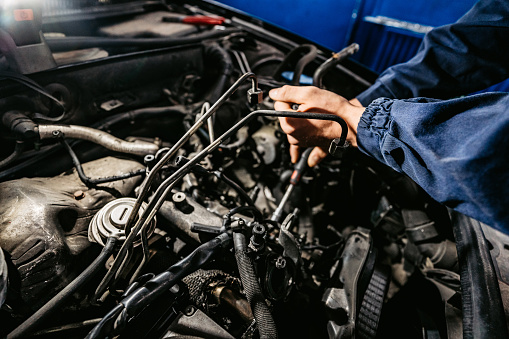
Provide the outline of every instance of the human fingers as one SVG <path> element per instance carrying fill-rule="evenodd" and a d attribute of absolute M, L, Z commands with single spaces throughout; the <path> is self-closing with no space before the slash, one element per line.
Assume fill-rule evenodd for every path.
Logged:
<path fill-rule="evenodd" d="M 269 97 L 275 101 L 287 102 L 290 103 L 302 104 L 308 101 L 313 95 L 316 91 L 320 91 L 317 87 L 311 86 L 292 86 L 286 85 L 279 88 L 273 89 L 269 92 Z"/>
<path fill-rule="evenodd" d="M 309 167 L 313 167 L 320 163 L 323 159 L 327 157 L 328 153 L 323 148 L 319 147 L 314 147 L 314 148 L 311 152 L 308 158 L 308 163 Z"/>
<path fill-rule="evenodd" d="M 277 111 L 290 111 L 292 110 L 291 103 L 284 102 L 280 101 L 276 101 L 274 104 L 274 109 Z"/>
<path fill-rule="evenodd" d="M 300 147 L 296 145 L 291 144 L 290 146 L 289 153 L 290 151 L 291 161 L 292 163 L 296 163 L 298 161 L 300 152 Z"/>
<path fill-rule="evenodd" d="M 309 121 L 307 119 L 303 119 L 286 117 L 279 117 L 280 126 L 283 131 L 287 134 L 292 134 L 297 133 L 296 137 L 301 137 L 302 135 L 300 134 L 306 134 L 306 131 L 310 129 L 308 128 L 311 126 Z"/>

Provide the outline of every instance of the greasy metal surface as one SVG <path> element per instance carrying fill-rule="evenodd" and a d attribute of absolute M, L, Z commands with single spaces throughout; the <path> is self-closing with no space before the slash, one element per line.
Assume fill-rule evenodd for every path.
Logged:
<path fill-rule="evenodd" d="M 26 178 L 0 183 L 0 213 L 3 217 L 0 223 L 0 245 L 17 268 L 21 279 L 21 298 L 35 309 L 51 297 L 81 270 L 73 263 L 73 259 L 90 246 L 87 236 L 87 231 L 90 220 L 101 207 L 114 198 L 114 194 L 128 195 L 140 180 L 140 176 L 102 185 L 95 189 L 89 189 L 80 181 L 76 173 L 72 171 L 55 177 L 47 178 Z M 142 165 L 134 161 L 107 157 L 83 165 L 84 169 L 93 176 L 110 176 L 142 168 Z M 74 193 L 81 190 L 85 196 L 79 200 L 75 199 Z"/>
<path fill-rule="evenodd" d="M 165 219 L 170 222 L 172 226 L 176 227 L 177 231 L 186 238 L 190 238 L 198 242 L 201 242 L 199 234 L 191 231 L 192 222 L 212 226 L 217 226 L 218 230 L 222 225 L 222 218 L 211 212 L 201 205 L 192 199 L 186 199 L 187 203 L 193 208 L 193 214 L 186 214 L 177 207 L 173 201 L 167 201 L 163 203 L 158 213 Z"/>
<path fill-rule="evenodd" d="M 168 338 L 183 336 L 193 336 L 203 338 L 231 339 L 235 338 L 222 328 L 202 311 L 191 306 L 186 309 L 185 314 L 180 314 L 178 318 L 173 322 L 168 333 L 163 338 Z"/>

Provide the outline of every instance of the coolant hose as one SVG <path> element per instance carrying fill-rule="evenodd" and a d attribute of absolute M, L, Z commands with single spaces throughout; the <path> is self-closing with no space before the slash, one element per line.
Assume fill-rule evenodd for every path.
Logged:
<path fill-rule="evenodd" d="M 204 55 L 206 59 L 212 59 L 214 66 L 218 68 L 219 77 L 218 78 L 213 86 L 213 89 L 209 96 L 208 101 L 213 103 L 217 101 L 221 96 L 224 90 L 227 81 L 232 72 L 232 61 L 228 52 L 217 44 L 213 44 L 204 46 Z"/>
<path fill-rule="evenodd" d="M 9 339 L 25 337 L 32 332 L 45 320 L 57 310 L 59 310 L 64 302 L 84 285 L 92 278 L 103 268 L 106 261 L 112 253 L 117 241 L 116 237 L 109 237 L 104 247 L 96 259 L 77 277 L 56 295 L 19 326 L 10 333 L 8 334 L 7 338 Z"/>
<path fill-rule="evenodd" d="M 258 329 L 260 338 L 264 339 L 269 338 L 277 338 L 277 331 L 275 323 L 268 307 L 266 303 L 256 276 L 253 263 L 246 250 L 247 250 L 246 240 L 244 234 L 236 231 L 233 235 L 235 254 L 241 280 L 247 299 L 250 304 Z"/>
<path fill-rule="evenodd" d="M 460 213 L 451 211 L 451 216 L 459 260 L 461 286 L 462 294 L 463 324 L 463 339 L 473 338 L 480 339 L 505 338 L 509 337 L 506 320 L 497 278 L 487 242 L 479 222 Z"/>

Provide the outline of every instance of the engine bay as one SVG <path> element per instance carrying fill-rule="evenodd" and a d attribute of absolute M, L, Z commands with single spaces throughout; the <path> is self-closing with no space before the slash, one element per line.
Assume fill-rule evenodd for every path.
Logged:
<path fill-rule="evenodd" d="M 287 84 L 315 85 L 351 98 L 368 87 L 377 76 L 346 58 L 359 47 L 353 46 L 334 54 L 313 45 L 283 37 L 249 21 L 203 5 L 150 3 L 108 18 L 77 16 L 64 20 L 57 14 L 46 18 L 41 42 L 50 52 L 38 48 L 38 55 L 52 58 L 34 66 L 38 71 L 25 73 L 24 62 L 12 63 L 7 56 L 0 63 L 2 121 L 0 175 L 0 246 L 5 257 L 0 258 L 0 334 L 9 338 L 33 337 L 144 338 L 291 338 L 462 337 L 462 313 L 460 267 L 453 229 L 458 220 L 408 178 L 347 146 L 312 169 L 306 166 L 307 149 L 296 164 L 291 164 L 287 139 L 278 124 L 278 117 L 318 118 L 343 123 L 340 118 L 320 113 L 275 112 L 267 91 Z M 482 224 L 495 265 L 502 296 L 507 295 L 507 237 Z M 181 16 L 202 16 L 220 21 L 199 24 L 182 22 Z"/>

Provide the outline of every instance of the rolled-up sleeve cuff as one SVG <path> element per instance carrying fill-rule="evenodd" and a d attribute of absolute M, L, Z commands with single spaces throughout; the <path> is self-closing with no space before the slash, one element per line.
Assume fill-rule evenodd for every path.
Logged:
<path fill-rule="evenodd" d="M 391 107 L 394 101 L 393 99 L 385 98 L 378 98 L 368 105 L 362 116 L 358 125 L 357 134 L 357 138 L 358 148 L 364 153 L 375 158 L 381 162 L 385 163 L 382 153 L 382 146 L 385 135 L 390 126 L 391 121 L 390 116 Z"/>

